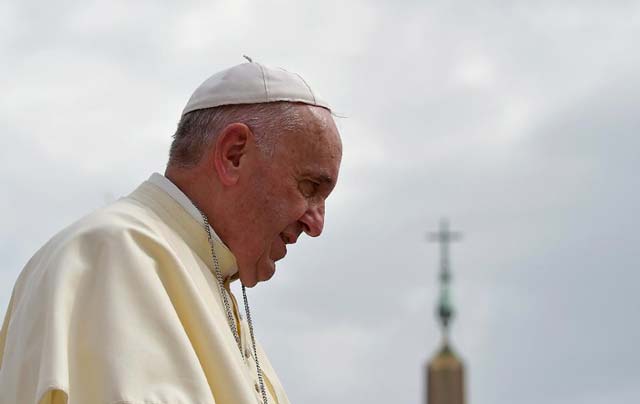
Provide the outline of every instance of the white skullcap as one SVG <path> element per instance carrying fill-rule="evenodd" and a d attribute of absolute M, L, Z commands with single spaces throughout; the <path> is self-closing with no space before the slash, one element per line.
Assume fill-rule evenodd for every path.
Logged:
<path fill-rule="evenodd" d="M 271 68 L 252 61 L 247 57 L 250 62 L 237 65 L 217 73 L 207 79 L 194 91 L 182 113 L 183 116 L 191 111 L 225 105 L 265 103 L 281 101 L 298 102 L 330 109 L 329 105 L 315 94 L 303 78 L 299 75 L 280 68 Z"/>

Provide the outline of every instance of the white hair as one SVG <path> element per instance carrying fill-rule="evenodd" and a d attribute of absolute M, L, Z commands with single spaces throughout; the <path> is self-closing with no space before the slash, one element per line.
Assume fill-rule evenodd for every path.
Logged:
<path fill-rule="evenodd" d="M 234 123 L 242 123 L 248 126 L 256 137 L 257 144 L 265 156 L 272 157 L 278 135 L 284 132 L 296 132 L 305 130 L 304 108 L 309 107 L 304 104 L 285 102 L 230 105 L 192 111 L 182 117 L 173 138 L 169 155 L 169 164 L 184 167 L 192 167 L 198 163 L 207 147 L 214 141 L 219 133 L 228 125 Z"/>

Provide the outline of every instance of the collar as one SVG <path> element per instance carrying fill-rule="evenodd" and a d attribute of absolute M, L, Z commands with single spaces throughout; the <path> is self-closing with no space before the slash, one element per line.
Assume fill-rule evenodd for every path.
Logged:
<path fill-rule="evenodd" d="M 165 213 L 160 215 L 164 220 L 172 222 L 173 226 L 196 252 L 213 272 L 213 262 L 210 247 L 201 214 L 197 207 L 190 200 L 177 186 L 164 176 L 158 173 L 153 173 L 148 180 L 144 183 L 132 195 L 136 199 L 144 199 L 143 201 L 155 210 L 159 210 Z M 236 260 L 233 254 L 216 233 L 210 225 L 211 234 L 220 265 L 223 278 L 233 281 L 238 277 Z"/>

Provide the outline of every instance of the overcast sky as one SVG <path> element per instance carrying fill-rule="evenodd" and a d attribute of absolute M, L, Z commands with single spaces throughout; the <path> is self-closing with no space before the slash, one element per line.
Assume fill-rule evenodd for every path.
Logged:
<path fill-rule="evenodd" d="M 0 3 L 0 115 L 0 314 L 4 313 L 17 275 L 31 255 L 56 232 L 83 215 L 130 192 L 154 171 L 163 171 L 170 139 L 182 109 L 193 89 L 212 73 L 243 61 L 243 53 L 266 65 L 283 67 L 301 74 L 334 107 L 345 146 L 340 182 L 328 202 L 325 234 L 319 239 L 302 238 L 280 265 L 274 279 L 250 291 L 256 331 L 294 404 L 423 403 L 424 365 L 441 343 L 434 311 L 437 296 L 438 248 L 425 237 L 444 216 L 465 237 L 452 247 L 454 319 L 453 344 L 466 363 L 468 404 L 600 404 L 640 402 L 640 355 L 638 227 L 640 140 L 640 1 L 337 1 L 73 1 L 41 2 L 9 0 Z"/>

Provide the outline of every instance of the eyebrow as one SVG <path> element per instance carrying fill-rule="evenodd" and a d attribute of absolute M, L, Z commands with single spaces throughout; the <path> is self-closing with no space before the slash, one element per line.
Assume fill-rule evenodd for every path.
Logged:
<path fill-rule="evenodd" d="M 334 183 L 333 178 L 328 175 L 324 174 L 314 174 L 316 175 L 311 175 L 313 178 L 320 182 L 331 184 L 333 184 Z"/>
<path fill-rule="evenodd" d="M 316 171 L 308 170 L 310 171 L 303 172 L 302 175 L 320 183 L 324 184 L 333 185 L 335 182 L 333 178 L 329 175 L 325 173 L 319 173 Z"/>

